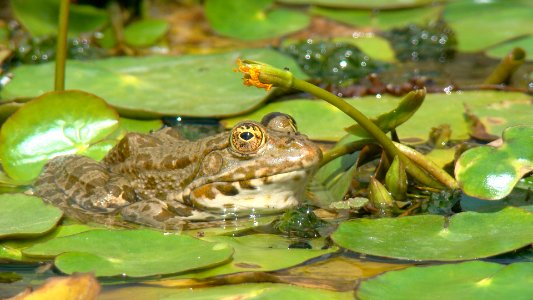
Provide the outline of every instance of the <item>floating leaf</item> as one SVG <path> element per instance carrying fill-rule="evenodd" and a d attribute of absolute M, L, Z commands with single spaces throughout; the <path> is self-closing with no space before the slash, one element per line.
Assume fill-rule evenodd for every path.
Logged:
<path fill-rule="evenodd" d="M 433 3 L 433 0 L 376 0 L 372 1 L 362 0 L 280 0 L 279 2 L 290 4 L 312 4 L 329 7 L 350 8 L 373 9 L 391 9 L 406 8 L 420 6 Z"/>
<path fill-rule="evenodd" d="M 273 0 L 257 0 L 253 1 L 243 0 L 207 0 L 205 4 L 205 14 L 208 20 L 215 31 L 223 35 L 244 40 L 257 40 L 276 37 L 300 30 L 308 26 L 309 22 L 309 17 L 305 14 L 296 11 L 285 9 L 281 9 L 273 7 Z M 231 19 L 227 17 L 231 15 Z"/>
<path fill-rule="evenodd" d="M 340 9 L 320 7 L 314 7 L 311 9 L 311 13 L 326 17 L 339 22 L 358 27 L 371 27 L 380 30 L 389 30 L 396 27 L 403 27 L 411 24 L 426 25 L 432 21 L 437 20 L 442 10 L 440 6 L 427 6 L 424 7 L 402 10 L 381 11 L 377 12 L 371 10 L 353 9 Z"/>
<path fill-rule="evenodd" d="M 53 229 L 62 216 L 62 211 L 55 207 L 45 204 L 40 198 L 21 194 L 0 194 L 0 240 L 9 237 L 31 237 L 41 235 Z"/>
<path fill-rule="evenodd" d="M 165 35 L 169 28 L 169 24 L 165 20 L 157 19 L 144 19 L 142 20 L 136 21 L 128 25 L 124 30 L 124 38 L 127 44 L 131 46 L 138 47 L 145 47 L 153 45 Z"/>
<path fill-rule="evenodd" d="M 533 35 L 532 35 L 519 39 L 513 40 L 497 46 L 491 48 L 491 49 L 485 52 L 489 56 L 497 58 L 502 58 L 508 55 L 513 49 L 518 47 L 523 49 L 528 55 L 524 58 L 528 61 L 533 61 Z"/>
<path fill-rule="evenodd" d="M 517 249 L 533 242 L 533 237 L 530 233 L 533 229 L 533 214 L 517 208 L 509 207 L 499 212 L 485 213 L 466 212 L 453 215 L 447 222 L 443 217 L 434 215 L 425 215 L 397 218 L 365 219 L 358 219 L 342 223 L 331 237 L 340 246 L 350 250 L 366 254 L 412 260 L 428 260 L 447 261 L 476 259 L 495 255 Z"/>
<path fill-rule="evenodd" d="M 179 276 L 181 278 L 205 278 L 227 274 L 243 272 L 272 271 L 291 267 L 302 263 L 313 258 L 337 251 L 335 247 L 324 250 L 300 249 L 288 249 L 291 242 L 290 240 L 276 235 L 264 234 L 256 234 L 239 237 L 215 236 L 204 238 L 212 243 L 222 243 L 230 245 L 234 250 L 233 260 L 226 264 L 213 268 L 193 273 L 189 273 Z"/>
<path fill-rule="evenodd" d="M 533 212 L 533 204 L 531 200 L 532 192 L 531 190 L 526 190 L 518 188 L 514 188 L 511 193 L 502 199 L 489 201 L 482 199 L 480 199 L 463 194 L 461 196 L 461 200 L 460 204 L 462 209 L 465 211 L 473 211 L 486 213 L 487 212 L 496 212 L 501 210 L 509 206 L 513 206 L 521 208 L 530 212 Z"/>
<path fill-rule="evenodd" d="M 64 91 L 47 93 L 29 102 L 11 116 L 2 126 L 0 130 L 0 157 L 4 170 L 11 178 L 23 182 L 29 182 L 37 177 L 45 163 L 52 157 L 59 155 L 72 154 L 76 153 L 83 154 L 93 144 L 103 139 L 117 129 L 118 125 L 118 114 L 101 99 L 93 95 L 79 91 Z"/>
<path fill-rule="evenodd" d="M 93 272 L 97 276 L 107 276 L 124 275 L 132 277 L 138 277 L 183 272 L 213 266 L 227 261 L 233 253 L 233 249 L 225 243 L 211 243 L 183 235 L 167 234 L 150 230 L 94 230 L 78 234 L 54 239 L 44 243 L 33 246 L 23 251 L 25 255 L 41 257 L 57 256 L 54 264 L 63 272 L 70 274 L 77 272 Z"/>
<path fill-rule="evenodd" d="M 252 109 L 260 104 L 267 95 L 264 90 L 248 88 L 242 84 L 241 74 L 233 72 L 237 58 L 244 58 L 262 61 L 281 68 L 287 67 L 299 78 L 307 78 L 292 59 L 273 50 L 267 49 L 247 49 L 234 52 L 206 55 L 185 55 L 173 57 L 165 56 L 133 57 L 119 57 L 89 61 L 67 61 L 66 89 L 81 89 L 99 96 L 118 109 L 122 116 L 146 117 L 175 116 L 186 116 L 209 117 L 234 115 Z M 23 65 L 13 70 L 13 80 L 0 91 L 0 101 L 34 97 L 53 89 L 54 65 L 47 63 L 38 65 Z"/>
<path fill-rule="evenodd" d="M 533 286 L 531 282 L 533 278 L 533 263 L 516 263 L 507 265 L 478 261 L 431 266 L 412 267 L 403 270 L 388 272 L 371 279 L 362 282 L 356 292 L 357 299 L 455 299 L 483 299 L 487 300 L 506 299 L 530 299 L 533 292 Z"/>
<path fill-rule="evenodd" d="M 490 146 L 482 146 L 471 149 L 464 152 L 456 163 L 455 172 L 456 177 L 464 193 L 470 196 L 490 200 L 497 200 L 507 196 L 522 177 L 533 170 L 533 130 L 533 126 L 517 126 L 506 129 L 503 133 L 503 144 L 498 148 Z"/>
<path fill-rule="evenodd" d="M 501 0 L 487 1 L 464 0 L 460 1 L 453 1 L 445 6 L 444 15 L 445 19 L 452 28 L 456 34 L 458 42 L 458 50 L 465 52 L 473 52 L 483 50 L 489 47 L 508 40 L 519 37 L 523 35 L 533 34 L 533 3 L 529 1 L 519 0 Z M 471 13 L 475 11 L 475 18 Z"/>
<path fill-rule="evenodd" d="M 76 274 L 66 277 L 54 277 L 50 278 L 42 285 L 35 290 L 28 289 L 17 295 L 13 299 L 36 300 L 51 300 L 55 299 L 70 300 L 92 300 L 96 298 L 100 291 L 100 285 L 95 277 L 91 274 Z"/>
<path fill-rule="evenodd" d="M 244 299 L 249 300 L 258 299 L 269 299 L 320 300 L 326 299 L 337 300 L 346 300 L 353 299 L 353 292 L 337 292 L 320 289 L 313 289 L 283 284 L 263 283 L 246 283 L 248 284 L 229 285 L 214 287 L 173 289 L 152 287 L 132 286 L 120 289 L 115 289 L 104 293 L 99 296 L 98 300 L 127 299 L 183 299 L 194 300 L 217 299 Z"/>
<path fill-rule="evenodd" d="M 397 133 L 402 141 L 410 143 L 419 143 L 427 140 L 430 128 L 449 123 L 452 133 L 451 139 L 465 139 L 469 138 L 463 115 L 464 109 L 464 103 L 468 105 L 471 111 L 479 117 L 489 133 L 500 135 L 503 130 L 509 126 L 533 124 L 533 105 L 531 96 L 522 93 L 483 91 L 474 91 L 449 94 L 428 94 L 419 110 L 408 121 L 397 128 Z M 323 101 L 303 100 L 296 100 L 271 103 L 247 115 L 222 120 L 222 124 L 227 128 L 230 128 L 243 119 L 259 120 L 269 112 L 280 111 L 291 115 L 298 123 L 299 130 L 313 139 L 332 141 L 336 141 L 345 136 L 340 129 L 353 125 L 354 121 L 338 109 Z M 373 96 L 369 96 L 356 99 L 348 99 L 348 102 L 370 118 L 394 109 L 401 100 L 395 97 L 383 96 L 379 99 Z M 327 126 L 317 120 L 327 121 Z"/>
<path fill-rule="evenodd" d="M 333 42 L 342 43 L 346 43 L 351 44 L 356 46 L 369 57 L 373 59 L 392 63 L 396 61 L 394 51 L 391 46 L 389 42 L 385 39 L 381 37 L 377 36 L 360 36 L 362 37 L 340 38 L 336 38 L 332 39 Z"/>
<path fill-rule="evenodd" d="M 33 36 L 57 35 L 58 25 L 60 0 L 12 0 L 10 3 L 16 17 Z M 108 16 L 105 10 L 100 9 L 87 5 L 70 4 L 68 31 L 70 36 L 76 37 L 83 33 L 91 32 L 101 28 L 108 22 Z"/>

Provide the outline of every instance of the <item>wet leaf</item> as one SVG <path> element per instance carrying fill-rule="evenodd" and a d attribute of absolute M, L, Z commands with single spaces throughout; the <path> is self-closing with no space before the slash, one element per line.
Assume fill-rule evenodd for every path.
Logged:
<path fill-rule="evenodd" d="M 335 247 L 325 250 L 303 249 L 287 249 L 292 241 L 277 235 L 263 234 L 256 234 L 239 237 L 215 236 L 205 238 L 205 240 L 215 243 L 221 243 L 230 245 L 234 250 L 233 260 L 226 264 L 213 268 L 197 272 L 180 275 L 179 278 L 205 278 L 227 274 L 243 272 L 272 271 L 290 267 L 300 264 L 308 260 L 330 253 L 337 251 Z"/>
<path fill-rule="evenodd" d="M 309 197 L 311 204 L 324 208 L 328 208 L 331 204 L 342 200 L 349 188 L 354 175 L 357 169 L 356 164 L 359 155 L 359 151 L 354 153 L 336 158 L 320 168 L 308 184 L 307 189 L 311 194 Z"/>
<path fill-rule="evenodd" d="M 309 22 L 309 17 L 305 14 L 296 11 L 285 9 L 281 9 L 273 6 L 273 0 L 257 0 L 253 1 L 241 0 L 207 0 L 205 4 L 205 14 L 209 22 L 215 31 L 220 34 L 231 37 L 244 40 L 257 40 L 281 36 L 293 32 L 300 30 L 308 26 Z M 231 14 L 231 18 L 227 17 Z"/>
<path fill-rule="evenodd" d="M 425 25 L 432 21 L 437 20 L 442 9 L 440 6 L 427 6 L 425 7 L 401 10 L 384 10 L 377 12 L 371 10 L 355 9 L 342 9 L 319 7 L 314 7 L 311 9 L 311 13 L 323 16 L 339 22 L 358 27 L 371 27 L 378 30 L 389 30 L 396 27 L 403 27 L 412 24 Z M 376 2 L 369 2 L 371 6 Z"/>
<path fill-rule="evenodd" d="M 533 196 L 533 191 L 526 189 L 514 188 L 511 193 L 502 199 L 489 201 L 468 196 L 462 193 L 460 202 L 461 208 L 465 211 L 488 212 L 496 212 L 501 210 L 508 206 L 512 206 L 521 208 L 530 212 L 533 212 L 533 201 L 531 200 Z"/>
<path fill-rule="evenodd" d="M 517 126 L 506 129 L 503 133 L 503 143 L 500 147 L 482 146 L 471 149 L 464 152 L 456 163 L 455 172 L 456 177 L 464 193 L 470 196 L 488 200 L 498 200 L 508 195 L 521 178 L 526 174 L 533 171 L 533 146 L 533 126 Z"/>
<path fill-rule="evenodd" d="M 159 40 L 163 38 L 169 28 L 169 24 L 165 20 L 157 19 L 144 19 L 142 20 L 136 21 L 128 25 L 124 30 L 124 38 L 126 43 L 131 46 L 138 47 L 145 47 L 150 46 L 154 44 Z"/>
<path fill-rule="evenodd" d="M 175 273 L 210 267 L 227 261 L 233 253 L 233 249 L 225 243 L 212 243 L 200 240 L 184 235 L 168 234 L 150 230 L 94 230 L 78 234 L 54 239 L 31 247 L 22 251 L 26 255 L 37 257 L 55 257 L 55 265 L 63 272 L 70 274 L 77 272 L 93 272 L 97 276 L 110 276 L 123 275 L 131 277 L 137 277 Z"/>
<path fill-rule="evenodd" d="M 34 36 L 56 35 L 57 33 L 59 14 L 59 6 L 60 0 L 16 0 L 10 1 L 11 7 L 16 17 L 29 32 Z M 70 4 L 68 31 L 70 36 L 76 37 L 83 33 L 91 32 L 101 28 L 108 22 L 108 16 L 105 10 L 96 8 L 93 6 L 86 5 Z"/>
<path fill-rule="evenodd" d="M 53 300 L 57 299 L 68 300 L 92 300 L 96 298 L 100 291 L 100 285 L 96 279 L 92 274 L 76 274 L 66 277 L 53 277 L 49 279 L 41 286 L 34 291 L 23 292 L 10 299 L 15 300 Z"/>
<path fill-rule="evenodd" d="M 465 102 L 469 106 L 470 110 L 479 117 L 489 133 L 499 135 L 507 127 L 520 124 L 525 125 L 529 124 L 533 125 L 533 105 L 531 101 L 531 96 L 519 93 L 486 91 L 474 91 L 449 94 L 428 94 L 420 108 L 408 121 L 397 128 L 397 133 L 402 141 L 413 144 L 426 141 L 431 127 L 436 127 L 442 124 L 449 124 L 452 132 L 451 139 L 465 139 L 469 138 L 463 115 Z M 230 128 L 242 120 L 260 120 L 266 114 L 270 112 L 279 111 L 289 114 L 297 120 L 299 130 L 313 139 L 319 140 L 336 141 L 345 136 L 340 129 L 353 125 L 354 121 L 336 108 L 322 101 L 306 100 L 296 100 L 270 103 L 263 107 L 249 114 L 222 120 L 223 127 Z M 353 99 L 347 101 L 371 118 L 392 110 L 399 105 L 400 98 L 384 96 L 378 99 L 373 96 Z M 327 122 L 327 126 L 317 120 Z"/>
<path fill-rule="evenodd" d="M 386 174 L 385 182 L 388 190 L 396 201 L 403 201 L 406 196 L 408 184 L 407 175 L 404 164 L 395 156 L 393 161 L 389 169 Z"/>
<path fill-rule="evenodd" d="M 363 37 L 341 38 L 336 38 L 332 39 L 333 42 L 342 43 L 346 43 L 351 44 L 356 46 L 364 52 L 369 57 L 374 59 L 392 63 L 396 61 L 394 51 L 391 46 L 389 42 L 385 39 L 381 37 L 377 36 L 361 36 Z"/>
<path fill-rule="evenodd" d="M 307 78 L 292 59 L 273 50 L 267 49 L 245 49 L 234 52 L 206 55 L 159 56 L 137 57 L 119 57 L 89 61 L 67 61 L 66 89 L 82 89 L 104 98 L 107 102 L 119 110 L 122 116 L 136 117 L 185 116 L 209 117 L 234 115 L 254 108 L 264 101 L 267 94 L 264 90 L 246 87 L 242 83 L 242 74 L 233 72 L 237 58 L 246 58 L 264 62 L 282 68 L 287 67 L 299 78 Z M 53 88 L 53 79 L 54 65 L 48 63 L 34 66 L 24 65 L 13 70 L 14 79 L 0 91 L 1 100 L 35 97 Z"/>
<path fill-rule="evenodd" d="M 389 272 L 363 282 L 356 292 L 357 299 L 484 299 L 488 300 L 505 299 L 530 299 L 533 292 L 533 286 L 531 282 L 533 278 L 533 263 L 516 263 L 507 265 L 478 261 L 430 266 L 413 267 L 402 270 Z"/>
<path fill-rule="evenodd" d="M 93 144 L 100 141 L 117 129 L 119 120 L 117 113 L 101 99 L 93 95 L 79 91 L 64 91 L 47 93 L 29 102 L 11 116 L 2 126 L 0 130 L 0 160 L 5 171 L 12 179 L 22 182 L 29 182 L 37 177 L 45 163 L 54 156 L 78 153 L 83 154 Z"/>
<path fill-rule="evenodd" d="M 216 299 L 268 299 L 321 300 L 325 299 L 338 300 L 344 300 L 353 299 L 353 292 L 336 292 L 319 289 L 313 289 L 283 284 L 263 283 L 250 283 L 248 284 L 228 285 L 216 287 L 202 288 L 191 288 L 177 289 L 146 287 L 129 287 L 106 292 L 99 296 L 99 300 L 123 299 L 138 300 L 145 299 L 187 299 L 191 300 Z"/>
<path fill-rule="evenodd" d="M 45 204 L 40 198 L 21 194 L 0 194 L 0 239 L 4 239 L 8 237 L 32 237 L 44 234 L 54 228 L 62 216 L 62 211 L 55 207 Z"/>
<path fill-rule="evenodd" d="M 485 213 L 465 212 L 454 215 L 446 222 L 443 216 L 425 215 L 397 218 L 365 219 L 359 219 L 343 222 L 331 237 L 339 246 L 361 253 L 379 256 L 390 257 L 399 259 L 449 261 L 474 259 L 492 256 L 520 248 L 533 242 L 533 237 L 530 233 L 533 229 L 533 214 L 517 208 L 509 207 L 498 212 L 492 213 Z"/>
<path fill-rule="evenodd" d="M 376 0 L 372 1 L 358 0 L 281 0 L 280 2 L 284 3 L 293 4 L 312 4 L 329 7 L 334 7 L 345 8 L 352 7 L 350 8 L 373 9 L 389 9 L 406 8 L 420 6 L 432 3 L 434 2 L 431 0 Z"/>
<path fill-rule="evenodd" d="M 489 1 L 464 0 L 450 2 L 445 6 L 444 17 L 456 34 L 458 42 L 458 50 L 466 52 L 473 52 L 483 50 L 489 47 L 508 40 L 519 37 L 523 35 L 533 34 L 533 3 L 526 0 L 501 0 Z M 472 11 L 475 11 L 475 17 L 472 17 Z M 480 35 L 480 27 L 482 31 L 484 33 Z"/>
<path fill-rule="evenodd" d="M 533 35 L 522 38 L 510 41 L 500 45 L 490 48 L 490 50 L 486 51 L 487 55 L 493 57 L 498 58 L 502 58 L 509 54 L 514 48 L 518 47 L 523 49 L 528 55 L 524 58 L 528 61 L 533 61 Z"/>

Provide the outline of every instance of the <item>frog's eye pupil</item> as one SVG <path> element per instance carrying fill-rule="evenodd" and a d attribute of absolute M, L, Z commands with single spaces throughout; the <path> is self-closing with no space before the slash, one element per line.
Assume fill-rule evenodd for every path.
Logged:
<path fill-rule="evenodd" d="M 252 139 L 255 136 L 250 132 L 243 132 L 240 134 L 240 138 L 247 141 L 248 140 Z"/>

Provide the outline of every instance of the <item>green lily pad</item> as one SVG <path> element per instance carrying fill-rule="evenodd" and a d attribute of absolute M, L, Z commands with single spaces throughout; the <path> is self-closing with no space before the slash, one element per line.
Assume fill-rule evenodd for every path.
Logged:
<path fill-rule="evenodd" d="M 5 240 L 0 242 L 0 260 L 1 258 L 19 261 L 35 261 L 35 259 L 31 259 L 27 257 L 22 254 L 22 250 L 39 243 L 45 242 L 54 238 L 71 235 L 95 229 L 97 229 L 86 225 L 78 224 L 72 225 L 61 225 L 56 227 L 52 230 L 46 234 L 38 237 L 37 238 L 25 239 Z"/>
<path fill-rule="evenodd" d="M 463 116 L 465 103 L 473 113 L 478 116 L 490 134 L 500 135 L 506 127 L 522 124 L 533 124 L 533 105 L 530 96 L 520 93 L 485 91 L 465 92 L 448 94 L 428 94 L 420 108 L 408 121 L 397 128 L 398 135 L 403 142 L 412 143 L 420 143 L 427 140 L 431 127 L 436 127 L 442 124 L 449 124 L 452 131 L 452 139 L 469 139 L 466 123 Z M 245 119 L 260 120 L 267 113 L 277 111 L 289 114 L 297 120 L 299 130 L 315 140 L 337 141 L 344 136 L 343 128 L 353 125 L 354 121 L 336 108 L 323 101 L 303 100 L 288 101 L 271 103 L 247 115 L 222 120 L 222 124 L 227 128 L 231 128 L 238 122 Z M 347 99 L 348 102 L 369 117 L 375 117 L 395 108 L 402 99 L 389 96 L 383 96 L 379 98 L 369 96 L 356 99 Z M 327 120 L 327 126 L 317 120 Z"/>
<path fill-rule="evenodd" d="M 243 0 L 207 0 L 205 4 L 205 14 L 210 24 L 216 32 L 226 36 L 244 40 L 256 40 L 277 37 L 300 30 L 308 26 L 309 22 L 309 16 L 300 12 L 286 9 L 281 9 L 273 7 L 273 0 L 257 0 L 253 1 Z"/>
<path fill-rule="evenodd" d="M 0 129 L 0 158 L 4 170 L 12 179 L 23 182 L 29 182 L 37 177 L 45 163 L 53 156 L 78 153 L 83 154 L 93 144 L 103 139 L 115 131 L 119 124 L 118 114 L 101 99 L 93 95 L 79 91 L 64 91 L 47 93 L 29 102 L 9 117 Z"/>
<path fill-rule="evenodd" d="M 43 203 L 41 199 L 37 197 L 20 194 L 0 194 L 0 224 L 0 239 L 11 237 L 21 238 L 22 237 L 31 237 L 41 235 L 49 231 L 54 228 L 62 216 L 62 211 L 55 207 Z"/>
<path fill-rule="evenodd" d="M 346 300 L 353 299 L 353 292 L 337 292 L 320 289 L 314 289 L 284 284 L 264 283 L 245 283 L 247 284 L 227 285 L 217 287 L 172 289 L 167 288 L 153 287 L 131 286 L 124 288 L 105 291 L 97 298 L 101 300 L 124 299 L 168 299 L 166 300 L 177 299 L 201 300 L 210 299 L 269 299 L 320 300 L 326 299 L 337 300 Z"/>
<path fill-rule="evenodd" d="M 465 52 L 474 52 L 483 50 L 489 47 L 505 41 L 525 35 L 533 34 L 533 2 L 525 0 L 500 0 L 488 1 L 463 0 L 459 1 L 454 1 L 446 5 L 444 17 L 455 33 L 458 41 L 458 50 Z"/>
<path fill-rule="evenodd" d="M 182 272 L 209 267 L 225 262 L 231 257 L 233 250 L 229 245 L 222 243 L 212 243 L 196 239 L 189 236 L 170 234 L 149 230 L 93 230 L 78 234 L 54 239 L 44 243 L 25 249 L 22 254 L 38 257 L 49 257 L 56 256 L 55 265 L 63 272 L 70 274 L 77 272 L 93 272 L 97 276 L 110 276 L 123 275 L 133 277 L 138 277 Z"/>
<path fill-rule="evenodd" d="M 169 24 L 165 20 L 157 19 L 144 19 L 132 23 L 127 26 L 124 30 L 124 38 L 127 44 L 131 46 L 138 47 L 145 47 L 153 45 L 165 35 L 169 28 Z"/>
<path fill-rule="evenodd" d="M 383 61 L 392 63 L 396 61 L 394 50 L 392 48 L 389 41 L 384 38 L 377 36 L 360 36 L 362 37 L 340 38 L 336 38 L 332 39 L 333 42 L 342 43 L 346 43 L 351 44 L 356 46 L 360 49 L 371 58 Z"/>
<path fill-rule="evenodd" d="M 533 204 L 530 199 L 532 195 L 530 190 L 526 190 L 518 188 L 514 188 L 511 193 L 502 199 L 489 201 L 473 197 L 463 194 L 461 196 L 461 202 L 460 202 L 462 210 L 466 211 L 487 212 L 494 212 L 499 211 L 504 208 L 510 206 L 518 207 L 533 213 Z"/>
<path fill-rule="evenodd" d="M 409 24 L 414 24 L 425 25 L 432 21 L 437 20 L 442 10 L 441 6 L 429 6 L 411 9 L 383 11 L 376 13 L 370 10 L 352 9 L 353 10 L 318 7 L 314 7 L 311 9 L 311 13 L 329 18 L 336 21 L 358 27 L 370 27 L 375 29 L 384 31 L 397 27 L 403 27 Z"/>
<path fill-rule="evenodd" d="M 493 57 L 498 58 L 502 58 L 509 54 L 514 48 L 518 47 L 523 49 L 528 55 L 524 58 L 529 61 L 533 61 L 533 35 L 531 35 L 520 39 L 510 41 L 505 43 L 491 48 L 490 50 L 486 51 L 487 55 Z"/>
<path fill-rule="evenodd" d="M 174 57 L 164 56 L 134 57 L 119 57 L 89 61 L 67 61 L 66 89 L 81 89 L 99 96 L 118 109 L 122 116 L 144 117 L 181 116 L 211 117 L 235 115 L 252 109 L 260 105 L 267 95 L 264 90 L 246 87 L 242 83 L 242 74 L 233 72 L 238 58 L 246 58 L 265 62 L 281 68 L 287 67 L 299 78 L 307 78 L 292 59 L 273 50 L 267 49 L 247 49 L 234 52 L 206 55 L 186 55 Z M 47 64 L 19 66 L 13 70 L 13 80 L 0 91 L 0 101 L 34 97 L 53 89 L 54 64 Z"/>
<path fill-rule="evenodd" d="M 464 152 L 456 163 L 455 174 L 459 184 L 466 195 L 488 200 L 498 200 L 508 195 L 521 178 L 526 174 L 533 171 L 533 126 L 517 126 L 506 129 L 503 133 L 503 143 L 500 147 L 484 146 L 477 147 Z"/>
<path fill-rule="evenodd" d="M 179 278 L 195 278 L 199 279 L 228 274 L 243 272 L 249 272 L 270 271 L 282 269 L 297 265 L 314 258 L 339 250 L 335 247 L 324 250 L 308 249 L 287 249 L 292 241 L 277 235 L 265 234 L 255 234 L 240 237 L 218 236 L 211 236 L 204 239 L 214 243 L 222 243 L 230 245 L 234 249 L 233 260 L 226 264 L 213 268 L 196 272 L 180 275 Z"/>
<path fill-rule="evenodd" d="M 356 252 L 379 256 L 421 261 L 425 260 L 450 261 L 474 259 L 492 256 L 520 248 L 533 242 L 533 214 L 514 207 L 509 207 L 498 212 L 490 213 L 465 212 L 454 215 L 446 221 L 442 216 L 432 215 L 423 215 L 399 218 L 359 219 L 348 221 L 341 224 L 331 237 L 340 246 Z"/>
<path fill-rule="evenodd" d="M 433 266 L 413 267 L 402 270 L 389 272 L 369 280 L 363 281 L 356 292 L 357 299 L 468 299 L 483 299 L 487 300 L 506 299 L 530 299 L 533 292 L 533 263 L 515 263 L 508 265 L 478 261 Z"/>
<path fill-rule="evenodd" d="M 29 32 L 34 36 L 56 35 L 58 26 L 60 0 L 15 0 L 10 2 L 12 10 L 16 17 Z M 83 33 L 91 32 L 102 28 L 108 21 L 108 16 L 105 10 L 96 8 L 88 5 L 84 5 L 70 4 L 69 11 L 69 19 L 68 30 L 69 36 L 76 37 Z"/>
<path fill-rule="evenodd" d="M 362 0 L 280 0 L 279 2 L 290 4 L 311 4 L 323 6 L 328 7 L 351 8 L 372 9 L 393 9 L 415 7 L 430 4 L 434 2 L 431 0 L 376 0 L 372 1 Z"/>

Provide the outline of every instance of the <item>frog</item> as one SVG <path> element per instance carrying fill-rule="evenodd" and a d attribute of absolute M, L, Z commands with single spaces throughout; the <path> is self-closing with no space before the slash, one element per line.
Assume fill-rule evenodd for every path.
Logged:
<path fill-rule="evenodd" d="M 207 222 L 240 216 L 278 214 L 296 206 L 302 201 L 306 183 L 316 170 L 322 157 L 321 149 L 305 135 L 299 132 L 295 121 L 290 115 L 274 112 L 264 116 L 260 122 L 252 121 L 240 121 L 230 130 L 194 141 L 183 138 L 175 129 L 168 127 L 146 134 L 128 132 L 108 153 L 100 162 L 85 156 L 75 154 L 56 156 L 47 162 L 34 185 L 34 193 L 45 201 L 61 208 L 67 215 L 80 220 L 89 218 L 101 223 L 108 223 L 112 218 L 156 228 L 171 229 L 195 228 L 191 224 L 203 224 Z"/>

